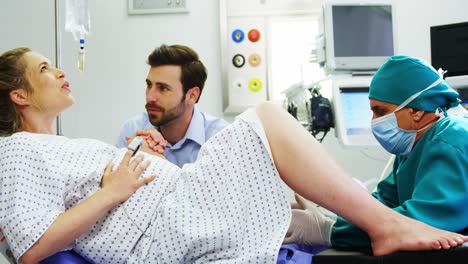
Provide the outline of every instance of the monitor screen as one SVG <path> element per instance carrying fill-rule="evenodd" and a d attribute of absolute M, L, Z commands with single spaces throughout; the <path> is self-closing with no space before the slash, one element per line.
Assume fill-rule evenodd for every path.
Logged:
<path fill-rule="evenodd" d="M 385 62 L 388 57 L 394 55 L 394 38 L 392 12 L 392 6 L 388 1 L 382 0 L 366 1 L 333 1 L 327 2 L 324 6 L 323 20 L 325 41 L 326 64 L 328 69 L 335 70 L 376 70 Z"/>
<path fill-rule="evenodd" d="M 393 55 L 393 41 L 392 20 L 391 5 L 375 6 L 370 5 L 366 6 L 356 6 L 338 5 L 332 7 L 333 19 L 334 49 L 336 57 L 350 57 L 389 56 Z"/>
<path fill-rule="evenodd" d="M 335 133 L 340 143 L 346 147 L 374 147 L 379 145 L 372 132 L 371 128 L 372 110 L 371 112 L 368 96 L 371 77 L 351 77 L 347 79 L 334 80 L 332 85 L 333 105 L 335 120 Z"/>
<path fill-rule="evenodd" d="M 372 113 L 369 106 L 369 98 L 368 100 L 369 88 L 367 87 L 340 87 L 340 93 L 344 123 L 344 128 L 347 135 L 368 135 L 372 133 L 370 123 L 371 123 Z"/>
<path fill-rule="evenodd" d="M 431 62 L 434 68 L 441 68 L 447 71 L 445 76 L 448 77 L 464 75 L 468 75 L 468 22 L 460 23 L 436 26 L 430 27 L 431 49 Z"/>
<path fill-rule="evenodd" d="M 457 89 L 458 94 L 459 92 L 459 97 L 461 100 L 461 105 L 466 109 L 468 109 L 468 89 L 464 88 L 460 89 Z"/>

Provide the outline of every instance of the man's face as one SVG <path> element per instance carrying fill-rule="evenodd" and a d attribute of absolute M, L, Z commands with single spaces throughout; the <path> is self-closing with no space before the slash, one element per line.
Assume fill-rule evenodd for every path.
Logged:
<path fill-rule="evenodd" d="M 370 99 L 370 107 L 373 113 L 372 119 L 375 119 L 391 113 L 397 109 L 398 105 L 384 102 L 372 99 Z M 412 119 L 410 108 L 405 107 L 395 113 L 396 119 L 397 117 L 398 127 L 404 129 L 412 129 L 413 124 Z"/>
<path fill-rule="evenodd" d="M 147 85 L 146 94 L 146 103 L 145 107 L 147 111 L 151 124 L 155 126 L 162 126 L 167 124 L 172 121 L 176 120 L 183 115 L 187 108 L 186 105 L 185 95 L 183 91 L 183 87 L 181 81 L 181 67 L 174 65 L 162 65 L 164 66 L 150 67 L 146 81 Z"/>

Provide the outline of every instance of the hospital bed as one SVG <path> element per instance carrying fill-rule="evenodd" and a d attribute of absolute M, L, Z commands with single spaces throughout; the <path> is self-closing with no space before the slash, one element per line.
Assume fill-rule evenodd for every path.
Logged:
<path fill-rule="evenodd" d="M 405 252 L 398 252 L 383 256 L 372 256 L 371 251 L 369 250 L 328 249 L 319 253 L 313 257 L 313 264 L 340 264 L 344 263 L 349 264 L 385 264 L 426 263 L 465 263 L 468 258 L 468 245 L 463 246 L 447 250 L 427 251 Z"/>
<path fill-rule="evenodd" d="M 324 250 L 312 257 L 312 264 L 319 264 L 393 264 L 436 263 L 464 263 L 468 258 L 468 243 L 463 244 L 465 245 L 448 250 L 404 252 L 395 252 L 395 253 L 383 256 L 373 256 L 370 249 L 357 249 L 353 250 L 347 249 L 340 249 L 332 248 Z M 72 251 L 62 252 L 56 254 L 41 262 L 41 264 L 91 264 Z M 303 263 L 298 259 L 288 262 L 284 262 L 284 258 L 282 258 L 284 264 L 295 263 Z"/>
<path fill-rule="evenodd" d="M 70 251 L 59 252 L 40 262 L 40 264 L 91 264 L 72 250 L 68 250 Z M 15 264 L 15 260 L 8 246 L 6 239 L 3 234 L 3 233 L 0 227 L 0 264 Z"/>
<path fill-rule="evenodd" d="M 87 261 L 72 250 L 68 251 L 62 252 L 59 252 L 44 260 L 39 263 L 41 264 L 91 264 L 91 263 Z M 0 264 L 10 264 L 15 263 L 13 259 L 10 257 L 0 254 Z"/>
<path fill-rule="evenodd" d="M 412 263 L 410 264 L 419 263 L 465 263 L 468 259 L 468 242 L 461 246 L 447 250 L 421 251 L 403 252 L 403 251 L 383 256 L 373 256 L 370 249 L 347 249 L 331 248 L 323 251 L 317 254 L 313 257 L 313 264 L 336 264 L 340 263 L 353 264 L 399 264 Z M 468 228 L 460 232 L 465 235 L 468 235 Z"/>
<path fill-rule="evenodd" d="M 402 252 L 397 252 L 383 256 L 373 256 L 370 249 L 349 249 L 331 248 L 324 250 L 320 249 L 318 254 L 314 254 L 313 247 L 306 253 L 313 253 L 312 260 L 313 264 L 339 264 L 343 263 L 350 264 L 379 264 L 432 263 L 460 263 L 465 262 L 468 258 L 468 242 L 459 247 L 448 250 L 426 251 Z M 59 252 L 40 262 L 40 264 L 92 264 L 70 249 L 69 251 Z M 0 264 L 13 264 L 11 256 L 5 256 L 3 251 L 0 255 Z M 283 255 L 281 264 L 296 263 L 298 258 L 289 262 L 284 262 L 286 258 Z M 461 233 L 468 235 L 468 228 Z M 285 252 L 280 251 L 280 254 L 285 254 Z M 305 263 L 300 261 L 298 263 Z"/>
<path fill-rule="evenodd" d="M 317 264 L 395 264 L 434 263 L 465 263 L 468 258 L 468 242 L 466 245 L 448 250 L 421 251 L 403 252 L 397 252 L 383 256 L 373 256 L 370 248 L 362 249 L 355 249 L 345 248 L 347 249 L 331 248 L 327 249 L 323 247 L 311 246 L 295 244 L 285 244 L 281 246 L 277 264 L 304 264 L 308 263 Z"/>
<path fill-rule="evenodd" d="M 313 257 L 313 264 L 340 264 L 344 263 L 349 264 L 384 264 L 427 263 L 462 263 L 468 259 L 468 245 L 464 245 L 450 250 L 430 251 L 404 252 L 398 252 L 383 256 L 372 256 L 370 249 L 368 250 L 362 250 L 338 249 L 330 248 L 319 253 Z M 64 252 L 60 252 L 40 262 L 40 264 L 91 264 L 73 251 L 68 251 Z M 11 262 L 4 256 L 0 253 L 0 264 L 11 264 Z"/>

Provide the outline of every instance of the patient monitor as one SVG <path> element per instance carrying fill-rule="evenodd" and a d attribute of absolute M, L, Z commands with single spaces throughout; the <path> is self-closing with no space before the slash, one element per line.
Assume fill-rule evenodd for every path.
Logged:
<path fill-rule="evenodd" d="M 373 147 L 379 145 L 372 133 L 371 128 L 372 111 L 370 109 L 368 96 L 371 76 L 367 76 L 351 77 L 338 79 L 333 81 L 332 85 L 333 105 L 335 120 L 335 133 L 340 143 L 346 147 Z"/>
<path fill-rule="evenodd" d="M 318 46 L 317 54 L 319 63 L 325 66 L 326 69 L 331 72 L 338 71 L 352 71 L 375 70 L 379 68 L 388 58 L 394 54 L 393 12 L 392 0 L 323 0 L 323 11 L 320 21 L 319 35 L 317 40 Z"/>
<path fill-rule="evenodd" d="M 464 22 L 462 23 L 457 23 L 433 26 L 430 28 L 431 46 L 431 62 L 435 69 L 441 68 L 447 71 L 445 75 L 445 79 L 448 84 L 459 92 L 462 105 L 468 110 L 468 64 L 466 63 L 468 59 L 468 52 L 466 48 L 468 37 L 468 22 Z"/>

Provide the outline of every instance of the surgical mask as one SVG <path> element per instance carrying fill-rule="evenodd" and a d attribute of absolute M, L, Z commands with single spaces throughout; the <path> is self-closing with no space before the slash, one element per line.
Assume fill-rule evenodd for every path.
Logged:
<path fill-rule="evenodd" d="M 432 123 L 418 130 L 407 130 L 399 128 L 395 112 L 399 111 L 425 91 L 438 85 L 444 79 L 440 78 L 421 91 L 413 95 L 396 108 L 392 113 L 386 115 L 372 120 L 371 124 L 373 133 L 378 142 L 381 144 L 384 149 L 393 154 L 405 157 L 409 155 L 415 142 L 416 137 L 418 132 L 422 131 L 428 128 Z"/>

